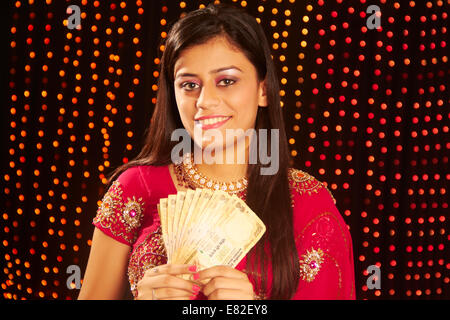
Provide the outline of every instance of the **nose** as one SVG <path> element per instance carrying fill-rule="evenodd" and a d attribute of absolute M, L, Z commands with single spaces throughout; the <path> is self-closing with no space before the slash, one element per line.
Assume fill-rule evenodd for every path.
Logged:
<path fill-rule="evenodd" d="M 211 84 L 204 84 L 197 100 L 197 107 L 200 108 L 211 108 L 217 106 L 220 102 L 220 98 L 217 93 L 216 90 L 215 86 Z"/>

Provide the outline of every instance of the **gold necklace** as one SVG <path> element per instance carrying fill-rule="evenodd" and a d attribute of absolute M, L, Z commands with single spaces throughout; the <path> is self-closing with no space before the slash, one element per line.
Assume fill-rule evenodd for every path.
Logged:
<path fill-rule="evenodd" d="M 207 188 L 213 190 L 221 190 L 231 194 L 235 194 L 241 197 L 245 196 L 245 192 L 248 184 L 248 180 L 245 177 L 235 182 L 223 182 L 212 180 L 200 173 L 194 163 L 192 153 L 185 154 L 181 163 L 174 164 L 175 171 L 179 184 L 182 185 L 184 184 L 193 189 L 200 188 Z"/>

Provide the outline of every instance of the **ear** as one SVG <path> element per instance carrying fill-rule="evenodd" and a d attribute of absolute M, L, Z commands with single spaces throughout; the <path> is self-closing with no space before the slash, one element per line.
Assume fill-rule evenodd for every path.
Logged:
<path fill-rule="evenodd" d="M 258 94 L 258 106 L 261 107 L 266 107 L 268 106 L 266 85 L 266 81 L 265 79 L 259 83 Z"/>

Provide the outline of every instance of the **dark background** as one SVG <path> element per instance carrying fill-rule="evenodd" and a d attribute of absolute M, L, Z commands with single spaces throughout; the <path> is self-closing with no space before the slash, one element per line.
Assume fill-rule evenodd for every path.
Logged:
<path fill-rule="evenodd" d="M 348 225 L 353 239 L 357 299 L 449 299 L 448 170 L 449 130 L 448 1 L 320 1 L 268 0 L 264 1 L 221 1 L 243 7 L 260 21 L 267 35 L 279 74 L 286 129 L 295 165 L 325 183 L 336 199 L 338 208 Z M 4 299 L 75 299 L 79 290 L 66 288 L 68 265 L 77 265 L 84 275 L 93 228 L 91 223 L 105 189 L 106 178 L 112 170 L 138 153 L 154 107 L 161 42 L 173 22 L 182 15 L 212 1 L 81 1 L 32 0 L 28 1 L 2 1 L 3 55 L 1 83 L 1 136 L 2 152 L 0 238 L 0 290 Z M 68 5 L 78 5 L 82 11 L 81 30 L 69 30 L 64 24 Z M 379 6 L 381 13 L 381 29 L 366 29 L 367 7 L 372 4 Z M 369 290 L 366 284 L 370 264 L 381 267 L 381 290 Z"/>

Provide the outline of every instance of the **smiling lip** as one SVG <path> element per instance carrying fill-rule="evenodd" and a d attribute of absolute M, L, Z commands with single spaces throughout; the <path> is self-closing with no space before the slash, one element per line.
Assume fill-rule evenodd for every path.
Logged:
<path fill-rule="evenodd" d="M 226 123 L 230 118 L 231 120 L 231 116 L 227 117 L 228 116 L 204 116 L 206 117 L 201 117 L 195 120 L 196 125 L 198 125 L 204 130 L 212 129 L 217 128 L 221 126 Z M 214 121 L 215 118 L 223 118 L 223 120 L 215 122 Z"/>

